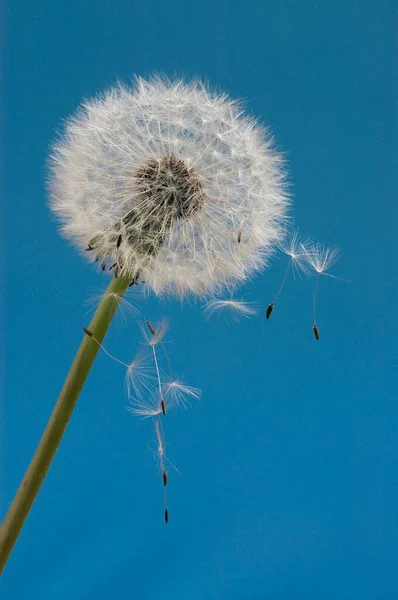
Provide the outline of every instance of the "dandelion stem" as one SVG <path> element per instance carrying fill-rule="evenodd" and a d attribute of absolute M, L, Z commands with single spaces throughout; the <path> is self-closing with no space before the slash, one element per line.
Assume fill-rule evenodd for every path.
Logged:
<path fill-rule="evenodd" d="M 89 336 L 85 334 L 81 343 L 49 420 L 35 453 L 9 509 L 0 528 L 0 574 L 1 574 L 32 506 L 36 496 L 44 480 L 72 414 L 74 407 L 99 349 L 99 345 Z M 102 342 L 117 308 L 113 294 L 123 296 L 131 278 L 122 277 L 112 279 L 98 307 L 88 328 L 93 334 L 98 342 Z"/>

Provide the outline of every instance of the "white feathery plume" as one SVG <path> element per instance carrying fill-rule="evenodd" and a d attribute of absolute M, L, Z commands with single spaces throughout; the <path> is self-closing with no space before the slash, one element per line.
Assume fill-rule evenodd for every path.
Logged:
<path fill-rule="evenodd" d="M 188 403 L 192 398 L 196 399 L 200 399 L 201 395 L 201 390 L 197 388 L 187 385 L 178 380 L 174 380 L 162 384 L 165 399 L 167 408 L 171 408 L 175 406 L 181 406 L 186 408 Z"/>
<path fill-rule="evenodd" d="M 307 258 L 308 248 L 312 243 L 312 239 L 310 237 L 302 238 L 298 229 L 297 228 L 292 231 L 288 232 L 282 241 L 279 245 L 281 251 L 290 257 L 290 263 L 296 274 L 301 275 L 299 274 L 309 275 L 310 269 Z"/>
<path fill-rule="evenodd" d="M 211 315 L 218 312 L 226 312 L 232 315 L 233 319 L 236 321 L 238 321 L 240 317 L 249 317 L 255 315 L 257 311 L 254 306 L 247 302 L 233 299 L 224 300 L 222 299 L 212 299 L 205 304 L 204 309 L 204 313 Z"/>
<path fill-rule="evenodd" d="M 338 259 L 339 255 L 339 248 L 334 248 L 326 247 L 318 243 L 307 245 L 301 244 L 304 258 L 312 269 L 315 270 L 318 275 L 326 275 L 333 278 L 334 276 L 326 272 L 333 266 Z"/>
<path fill-rule="evenodd" d="M 125 379 L 128 398 L 130 398 L 134 392 L 141 400 L 143 392 L 150 392 L 152 387 L 156 380 L 156 374 L 152 364 L 149 361 L 150 358 L 142 349 L 135 357 L 133 361 L 128 364 L 127 367 Z"/>
<path fill-rule="evenodd" d="M 264 266 L 283 236 L 283 228 L 289 203 L 282 156 L 274 148 L 271 136 L 253 119 L 244 115 L 241 106 L 223 94 L 213 93 L 200 81 L 186 82 L 155 77 L 147 81 L 137 77 L 132 87 L 120 85 L 107 91 L 99 97 L 85 102 L 76 114 L 67 121 L 64 132 L 53 145 L 50 160 L 49 188 L 52 210 L 59 219 L 63 234 L 75 243 L 86 256 L 117 276 L 129 276 L 134 283 L 142 281 L 157 294 L 170 292 L 182 297 L 188 294 L 206 295 L 243 280 Z"/>

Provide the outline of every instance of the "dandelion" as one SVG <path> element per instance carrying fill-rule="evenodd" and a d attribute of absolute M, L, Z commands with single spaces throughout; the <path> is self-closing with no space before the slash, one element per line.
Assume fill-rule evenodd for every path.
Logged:
<path fill-rule="evenodd" d="M 213 93 L 198 81 L 187 83 L 156 77 L 147 82 L 138 77 L 132 87 L 119 86 L 83 103 L 77 114 L 67 121 L 64 132 L 52 146 L 49 164 L 48 184 L 51 208 L 60 223 L 62 233 L 79 248 L 82 253 L 113 278 L 88 327 L 93 336 L 85 334 L 53 413 L 26 474 L 0 529 L 0 572 L 6 562 L 60 443 L 79 395 L 119 303 L 112 295 L 122 297 L 129 285 L 141 284 L 159 294 L 170 292 L 181 298 L 189 294 L 208 295 L 243 281 L 265 266 L 283 236 L 283 227 L 289 203 L 282 157 L 274 148 L 271 137 L 255 120 L 244 115 L 241 106 L 224 95 Z M 162 390 L 156 354 L 156 343 L 151 343 L 155 360 L 160 398 Z"/>
<path fill-rule="evenodd" d="M 105 270 L 107 263 L 119 277 L 124 276 L 132 281 L 140 279 L 157 294 L 168 291 L 180 296 L 190 293 L 204 295 L 245 279 L 266 264 L 276 245 L 281 242 L 288 203 L 282 157 L 273 147 L 270 135 L 251 118 L 244 116 L 241 106 L 224 95 L 212 93 L 199 81 L 188 83 L 155 77 L 149 81 L 137 78 L 133 87 L 118 86 L 104 93 L 101 97 L 85 102 L 76 115 L 67 121 L 65 132 L 53 146 L 50 161 L 49 189 L 52 209 L 60 221 L 63 234 L 80 248 L 90 260 L 99 261 Z"/>
<path fill-rule="evenodd" d="M 313 321 L 314 319 L 313 329 L 314 335 L 317 342 L 320 338 L 320 332 L 316 320 L 316 306 L 319 283 L 319 279 L 321 275 L 332 277 L 334 276 L 326 272 L 329 269 L 334 265 L 338 258 L 339 252 L 337 248 L 332 249 L 328 247 L 325 247 L 317 243 L 309 246 L 302 246 L 305 259 L 310 266 L 316 273 L 316 280 L 313 301 Z"/>
<path fill-rule="evenodd" d="M 204 308 L 204 312 L 210 315 L 219 312 L 226 312 L 230 313 L 235 321 L 238 321 L 240 317 L 249 317 L 253 315 L 257 312 L 254 306 L 247 302 L 232 299 L 226 300 L 218 299 L 214 299 L 207 302 Z"/>
<path fill-rule="evenodd" d="M 269 305 L 266 312 L 266 319 L 269 319 L 274 309 L 275 304 L 283 289 L 290 271 L 293 268 L 294 273 L 299 275 L 302 273 L 308 275 L 310 269 L 307 263 L 305 249 L 311 241 L 309 237 L 302 241 L 298 229 L 296 229 L 286 235 L 279 246 L 282 251 L 289 256 L 289 261 L 279 288 L 273 300 Z"/>

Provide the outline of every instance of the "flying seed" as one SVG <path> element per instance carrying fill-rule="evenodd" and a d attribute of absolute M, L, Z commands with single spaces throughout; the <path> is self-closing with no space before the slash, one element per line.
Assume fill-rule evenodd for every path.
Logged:
<path fill-rule="evenodd" d="M 268 320 L 270 317 L 273 311 L 274 307 L 274 303 L 271 303 L 268 307 L 266 313 L 266 319 Z"/>
<path fill-rule="evenodd" d="M 318 328 L 316 324 L 314 324 L 313 326 L 314 336 L 315 334 L 315 339 L 318 340 L 320 339 L 320 333 Z"/>
<path fill-rule="evenodd" d="M 86 251 L 92 251 L 94 248 L 88 244 L 88 248 L 87 246 Z"/>
<path fill-rule="evenodd" d="M 117 242 L 117 246 L 116 244 L 117 250 L 120 246 L 122 241 L 122 235 L 121 233 L 118 237 Z"/>
<path fill-rule="evenodd" d="M 163 484 L 165 488 L 166 486 L 168 481 L 168 477 L 167 472 L 166 470 L 163 470 L 163 475 L 162 473 L 163 480 Z"/>
<path fill-rule="evenodd" d="M 242 232 L 243 231 L 239 230 L 237 241 L 239 243 L 241 243 L 242 236 Z"/>
<path fill-rule="evenodd" d="M 109 271 L 111 271 L 116 265 L 117 267 L 117 263 L 116 262 L 114 263 L 110 266 Z"/>
<path fill-rule="evenodd" d="M 161 403 L 161 407 L 163 415 L 166 416 L 166 406 L 164 401 L 162 398 Z"/>
<path fill-rule="evenodd" d="M 86 335 L 90 337 L 94 336 L 93 335 L 93 333 L 88 329 L 84 327 L 83 326 L 83 330 Z"/>
<path fill-rule="evenodd" d="M 152 335 L 156 336 L 156 332 L 155 330 L 149 321 L 146 321 L 147 326 Z"/>
<path fill-rule="evenodd" d="M 102 262 L 101 267 L 102 271 L 105 271 L 106 266 L 105 262 Z"/>
<path fill-rule="evenodd" d="M 169 513 L 167 507 L 165 510 L 165 523 L 167 524 L 169 520 Z"/>

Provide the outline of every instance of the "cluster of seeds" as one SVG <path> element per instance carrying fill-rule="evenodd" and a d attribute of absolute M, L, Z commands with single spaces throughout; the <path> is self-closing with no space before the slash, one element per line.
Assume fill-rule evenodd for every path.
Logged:
<path fill-rule="evenodd" d="M 167 464 L 174 466 L 167 457 L 164 428 L 162 420 L 171 409 L 178 406 L 186 407 L 190 399 L 200 399 L 201 393 L 199 389 L 189 386 L 174 378 L 171 371 L 171 363 L 163 341 L 168 328 L 167 321 L 154 325 L 147 321 L 142 329 L 145 341 L 145 345 L 130 363 L 125 363 L 108 352 L 104 345 L 98 341 L 90 330 L 83 328 L 84 332 L 114 361 L 126 368 L 126 383 L 127 393 L 130 403 L 128 410 L 133 414 L 142 418 L 150 418 L 153 422 L 156 439 L 156 454 L 164 492 L 164 519 L 167 524 L 169 520 L 169 513 L 166 489 L 169 477 L 167 468 Z M 160 366 L 159 346 L 167 365 L 168 375 L 164 376 Z"/>

